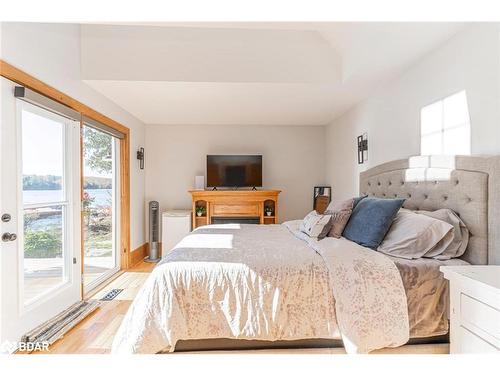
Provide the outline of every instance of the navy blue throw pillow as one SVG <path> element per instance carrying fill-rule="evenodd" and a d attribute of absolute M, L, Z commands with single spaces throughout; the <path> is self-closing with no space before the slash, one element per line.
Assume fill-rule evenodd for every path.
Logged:
<path fill-rule="evenodd" d="M 392 223 L 392 222 L 405 200 L 403 199 L 383 199 L 370 197 L 360 200 L 354 209 L 348 222 L 343 232 L 343 236 L 348 239 L 361 245 L 376 250 L 383 240 Z"/>
<path fill-rule="evenodd" d="M 353 199 L 353 209 L 355 208 L 360 201 L 367 197 L 367 195 L 363 195 L 365 196 L 360 196 Z"/>

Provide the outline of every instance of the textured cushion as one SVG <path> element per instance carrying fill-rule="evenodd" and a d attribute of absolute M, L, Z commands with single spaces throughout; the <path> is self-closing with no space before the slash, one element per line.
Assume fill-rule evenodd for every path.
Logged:
<path fill-rule="evenodd" d="M 325 212 L 326 215 L 331 215 L 332 219 L 332 225 L 328 235 L 330 237 L 340 238 L 345 227 L 351 215 L 354 203 L 354 199 L 349 199 L 344 201 L 332 201 L 328 206 Z"/>
<path fill-rule="evenodd" d="M 466 225 L 469 230 L 469 240 L 466 251 L 460 258 L 472 264 L 488 264 L 488 253 L 491 261 L 496 258 L 500 264 L 500 252 L 494 249 L 500 249 L 500 225 L 493 225 L 500 217 L 500 181 L 500 166 L 500 156 L 486 157 L 457 156 L 449 158 L 442 156 L 432 157 L 413 157 L 409 159 L 390 162 L 373 168 L 360 174 L 360 194 L 383 198 L 406 198 L 404 207 L 413 210 L 422 210 L 431 211 L 447 208 L 456 212 Z M 442 158 L 448 159 L 449 167 L 442 163 Z"/>
<path fill-rule="evenodd" d="M 377 250 L 386 254 L 402 258 L 411 259 L 417 259 L 424 256 L 438 247 L 444 249 L 453 241 L 453 226 L 443 221 L 424 215 L 420 215 L 409 210 L 401 209 L 397 214 L 392 224 L 383 241 Z"/>
<path fill-rule="evenodd" d="M 358 203 L 362 200 L 367 197 L 367 195 L 363 195 L 358 197 L 357 197 L 353 199 L 353 209 L 355 208 Z"/>
<path fill-rule="evenodd" d="M 309 237 L 321 239 L 325 237 L 330 230 L 332 225 L 332 215 L 323 215 L 319 214 L 315 211 L 312 211 L 304 218 L 300 226 L 300 231 L 308 235 Z"/>
<path fill-rule="evenodd" d="M 441 209 L 434 211 L 417 211 L 417 213 L 448 223 L 453 228 L 451 232 L 452 240 L 447 243 L 441 243 L 440 246 L 436 246 L 432 251 L 425 255 L 428 257 L 433 257 L 441 260 L 445 260 L 462 256 L 466 250 L 469 239 L 469 231 L 467 227 L 454 211 L 450 209 Z"/>
<path fill-rule="evenodd" d="M 384 199 L 367 197 L 363 199 L 356 205 L 346 226 L 343 233 L 344 237 L 363 246 L 375 249 L 379 246 L 390 227 L 394 218 L 404 202 L 404 199 Z"/>

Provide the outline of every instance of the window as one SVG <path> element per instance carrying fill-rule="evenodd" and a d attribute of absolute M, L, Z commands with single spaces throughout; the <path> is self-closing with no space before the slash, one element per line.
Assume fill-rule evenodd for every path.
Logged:
<path fill-rule="evenodd" d="M 119 139 L 109 134 L 85 124 L 83 128 L 83 157 L 84 165 L 83 176 L 84 190 L 82 202 L 83 208 L 83 228 L 84 260 L 83 279 L 85 291 L 89 291 L 98 285 L 104 280 L 119 270 L 119 250 L 118 221 L 119 213 L 117 209 L 117 200 L 119 196 Z"/>
<path fill-rule="evenodd" d="M 68 156 L 66 126 L 68 122 L 66 118 L 27 103 L 23 103 L 21 114 L 22 154 L 22 175 L 23 231 L 24 301 L 26 305 L 43 295 L 67 282 L 69 278 L 68 260 L 68 209 L 69 203 L 67 166 L 65 162 Z"/>
<path fill-rule="evenodd" d="M 471 151 L 471 140 L 470 119 L 466 94 L 465 90 L 426 106 L 421 109 L 421 155 L 470 155 Z"/>

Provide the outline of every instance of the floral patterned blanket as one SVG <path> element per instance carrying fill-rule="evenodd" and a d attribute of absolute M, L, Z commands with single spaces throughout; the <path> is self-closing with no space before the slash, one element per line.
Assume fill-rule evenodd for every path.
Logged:
<path fill-rule="evenodd" d="M 378 348 L 402 345 L 408 340 L 409 332 L 406 298 L 400 275 L 394 263 L 387 257 L 343 239 L 328 238 L 320 241 L 314 241 L 304 237 L 298 231 L 298 223 L 294 221 L 283 225 L 245 225 L 237 224 L 215 225 L 198 228 L 183 239 L 153 271 L 131 305 L 114 339 L 112 353 L 153 353 L 173 351 L 178 340 L 221 338 L 256 340 L 295 340 L 312 338 L 343 339 L 346 350 L 350 353 L 365 353 Z"/>
<path fill-rule="evenodd" d="M 329 271 L 330 283 L 336 303 L 336 313 L 337 321 L 345 349 L 349 353 L 368 353 L 373 350 L 385 347 L 396 347 L 405 344 L 409 339 L 409 320 L 406 294 L 399 270 L 393 261 L 382 254 L 354 243 L 344 238 L 337 239 L 328 237 L 319 241 L 314 240 L 295 231 L 295 234 L 303 239 L 322 256 Z"/>

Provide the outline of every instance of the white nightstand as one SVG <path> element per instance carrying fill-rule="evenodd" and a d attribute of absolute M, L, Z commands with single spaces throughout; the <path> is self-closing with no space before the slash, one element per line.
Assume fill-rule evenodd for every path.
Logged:
<path fill-rule="evenodd" d="M 450 353 L 500 353 L 500 266 L 489 265 L 491 266 L 443 266 L 439 268 L 450 284 Z"/>

